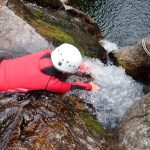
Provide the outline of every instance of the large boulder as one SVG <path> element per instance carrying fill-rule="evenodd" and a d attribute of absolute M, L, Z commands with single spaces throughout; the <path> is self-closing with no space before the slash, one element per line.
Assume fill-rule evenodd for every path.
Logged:
<path fill-rule="evenodd" d="M 115 141 L 114 137 L 112 133 L 105 130 L 87 110 L 88 106 L 87 104 L 84 104 L 82 100 L 76 97 L 70 96 L 65 96 L 40 92 L 35 92 L 22 95 L 9 95 L 1 96 L 0 101 L 0 150 L 12 149 L 19 150 L 24 149 L 29 150 L 33 149 L 40 150 L 80 150 L 78 149 L 87 150 L 97 150 L 101 149 L 106 150 L 115 150 Z M 92 107 L 90 109 L 92 112 Z"/>
<path fill-rule="evenodd" d="M 148 93 L 143 99 L 131 107 L 128 112 L 123 119 L 122 123 L 121 124 L 119 132 L 118 130 L 119 136 L 119 140 L 118 149 L 121 150 L 149 150 L 150 148 L 150 93 Z"/>
<path fill-rule="evenodd" d="M 131 46 L 123 47 L 118 50 L 113 51 L 110 53 L 109 54 L 110 58 L 113 60 L 116 65 L 119 65 L 125 68 L 127 74 L 128 74 L 134 78 L 135 79 L 139 81 L 144 83 L 145 84 L 149 87 L 150 87 L 150 36 L 148 36 L 143 39 L 145 40 L 142 40 L 136 44 Z M 148 52 L 149 50 L 149 54 Z"/>
<path fill-rule="evenodd" d="M 28 3 L 18 0 L 9 0 L 8 4 L 7 6 L 12 10 L 19 16 L 28 22 L 31 26 L 35 28 L 38 33 L 39 33 L 49 41 L 53 42 L 54 46 L 57 46 L 63 43 L 69 43 L 74 45 L 79 48 L 82 54 L 88 56 L 100 58 L 103 62 L 106 62 L 106 53 L 104 49 L 100 44 L 99 41 L 102 37 L 100 30 L 97 24 L 92 19 L 82 12 L 78 10 L 68 6 L 64 4 L 64 8 L 60 9 L 45 8 L 38 6 L 34 4 Z"/>

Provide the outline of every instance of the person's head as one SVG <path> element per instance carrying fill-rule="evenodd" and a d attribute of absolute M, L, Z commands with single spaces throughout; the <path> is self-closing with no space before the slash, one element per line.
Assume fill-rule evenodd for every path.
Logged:
<path fill-rule="evenodd" d="M 68 73 L 75 73 L 77 72 L 79 67 L 80 67 L 82 61 L 82 57 L 80 51 L 74 46 L 70 44 L 65 43 L 61 45 L 54 50 L 51 55 L 52 62 L 55 68 L 60 71 Z"/>

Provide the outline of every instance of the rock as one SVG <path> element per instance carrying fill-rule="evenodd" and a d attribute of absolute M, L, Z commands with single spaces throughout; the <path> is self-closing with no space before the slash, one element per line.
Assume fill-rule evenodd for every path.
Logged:
<path fill-rule="evenodd" d="M 8 37 L 6 37 L 2 34 L 0 34 L 0 49 L 7 50 L 8 48 L 8 50 L 12 47 L 12 43 L 13 41 Z M 1 11 L 1 10 L 0 9 L 0 11 Z M 1 25 L 2 25 L 2 24 L 1 23 Z M 2 31 L 1 30 L 1 32 L 2 32 Z"/>
<path fill-rule="evenodd" d="M 148 93 L 143 99 L 131 107 L 128 112 L 123 119 L 122 123 L 121 124 L 119 132 L 118 130 L 119 136 L 119 140 L 118 149 L 121 150 L 149 150 L 150 148 L 150 93 Z"/>
<path fill-rule="evenodd" d="M 80 1 L 80 0 L 79 1 L 73 0 L 60 0 L 65 2 L 64 3 L 71 5 L 75 5 L 81 2 Z"/>
<path fill-rule="evenodd" d="M 35 3 L 41 6 L 50 7 L 54 9 L 64 8 L 63 7 L 63 3 L 59 0 L 25 0 L 29 2 Z"/>
<path fill-rule="evenodd" d="M 21 149 L 52 150 L 52 149 L 59 150 L 65 149 L 66 150 L 74 149 L 91 150 L 97 150 L 101 149 L 106 150 L 115 150 L 115 139 L 114 135 L 110 132 L 106 131 L 87 110 L 88 105 L 84 104 L 82 100 L 76 97 L 70 96 L 51 94 L 44 92 L 33 92 L 28 94 L 18 95 L 8 95 L 0 98 L 0 111 L 1 109 L 0 118 L 0 150 L 13 149 Z"/>
<path fill-rule="evenodd" d="M 8 0 L 0 0 L 0 7 L 3 6 L 5 6 L 7 4 Z"/>
<path fill-rule="evenodd" d="M 106 53 L 104 48 L 100 45 L 99 40 L 101 37 L 102 39 L 101 33 L 96 23 L 90 19 L 83 13 L 71 7 L 64 5 L 64 9 L 57 9 L 59 10 L 45 8 L 29 3 L 24 3 L 18 0 L 9 0 L 8 5 L 8 7 L 12 10 L 19 16 L 25 20 L 32 26 L 36 29 L 38 33 L 39 33 L 49 41 L 53 42 L 54 46 L 57 46 L 63 43 L 68 43 L 72 44 L 77 47 L 81 52 L 84 55 L 100 58 L 103 62 L 106 62 Z"/>
<path fill-rule="evenodd" d="M 136 44 L 135 45 L 121 48 L 119 50 L 113 51 L 110 54 L 109 52 L 109 57 L 113 60 L 115 64 L 122 66 L 124 68 L 125 68 L 127 74 L 131 76 L 135 79 L 141 82 L 142 82 L 148 86 L 150 91 L 150 55 L 146 53 L 146 52 L 143 47 L 142 42 L 143 41 L 141 41 Z M 147 48 L 149 51 L 150 53 L 150 36 L 148 36 L 144 38 L 144 42 L 143 45 L 145 43 Z"/>
<path fill-rule="evenodd" d="M 11 11 L 8 7 L 4 6 L 0 8 L 0 49 L 3 50 L 9 50 L 23 52 L 32 52 L 36 51 L 50 47 L 50 45 L 48 41 L 47 41 L 40 35 L 28 24 L 19 17 L 15 15 L 13 11 Z"/>

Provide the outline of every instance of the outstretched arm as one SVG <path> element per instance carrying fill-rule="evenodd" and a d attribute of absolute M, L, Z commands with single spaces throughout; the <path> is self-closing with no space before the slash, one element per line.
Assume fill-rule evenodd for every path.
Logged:
<path fill-rule="evenodd" d="M 63 82 L 59 80 L 59 79 L 55 77 L 51 77 L 51 78 L 47 85 L 46 90 L 56 93 L 64 93 L 68 92 L 72 90 L 78 89 L 83 90 L 92 90 L 96 92 L 100 89 L 99 86 L 98 86 L 92 82 L 87 83 L 81 82 Z"/>

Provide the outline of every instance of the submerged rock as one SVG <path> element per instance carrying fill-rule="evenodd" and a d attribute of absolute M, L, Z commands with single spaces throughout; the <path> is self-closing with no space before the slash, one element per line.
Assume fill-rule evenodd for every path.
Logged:
<path fill-rule="evenodd" d="M 80 49 L 81 53 L 88 56 L 100 58 L 103 62 L 106 62 L 106 53 L 104 48 L 100 45 L 99 41 L 102 37 L 100 30 L 95 22 L 89 17 L 85 14 L 74 8 L 67 6 L 64 3 L 64 8 L 60 9 L 45 8 L 29 3 L 23 3 L 22 1 L 18 0 L 9 0 L 8 5 L 8 7 L 12 10 L 19 16 L 25 20 L 32 26 L 36 29 L 38 33 L 39 33 L 49 41 L 53 42 L 54 46 L 57 46 L 63 43 L 68 43 L 72 44 Z"/>
<path fill-rule="evenodd" d="M 144 47 L 146 46 L 146 49 L 149 50 L 149 53 L 150 53 L 150 40 L 150 36 L 148 36 L 143 40 L 132 46 L 125 47 L 118 49 L 120 50 L 113 51 L 110 53 L 109 54 L 110 58 L 114 61 L 114 63 L 123 67 L 124 69 L 125 67 L 126 72 L 135 79 L 141 82 L 142 82 L 147 85 L 147 90 L 150 91 L 150 54 L 149 54 L 146 51 Z"/>
<path fill-rule="evenodd" d="M 149 150 L 150 148 L 150 93 L 149 93 L 140 101 L 131 107 L 128 112 L 125 116 L 121 124 L 119 132 L 119 142 L 118 149 L 121 150 Z"/>
<path fill-rule="evenodd" d="M 65 149 L 66 150 L 74 149 L 91 150 L 91 149 L 96 150 L 102 149 L 105 150 L 115 150 L 115 140 L 113 134 L 105 130 L 87 110 L 88 105 L 83 103 L 81 99 L 71 96 L 65 96 L 50 94 L 46 92 L 35 92 L 22 95 L 12 95 L 5 97 L 1 96 L 0 103 L 0 150 L 11 149 L 21 149 L 25 148 L 27 149 L 46 150 L 50 149 L 61 150 Z"/>

